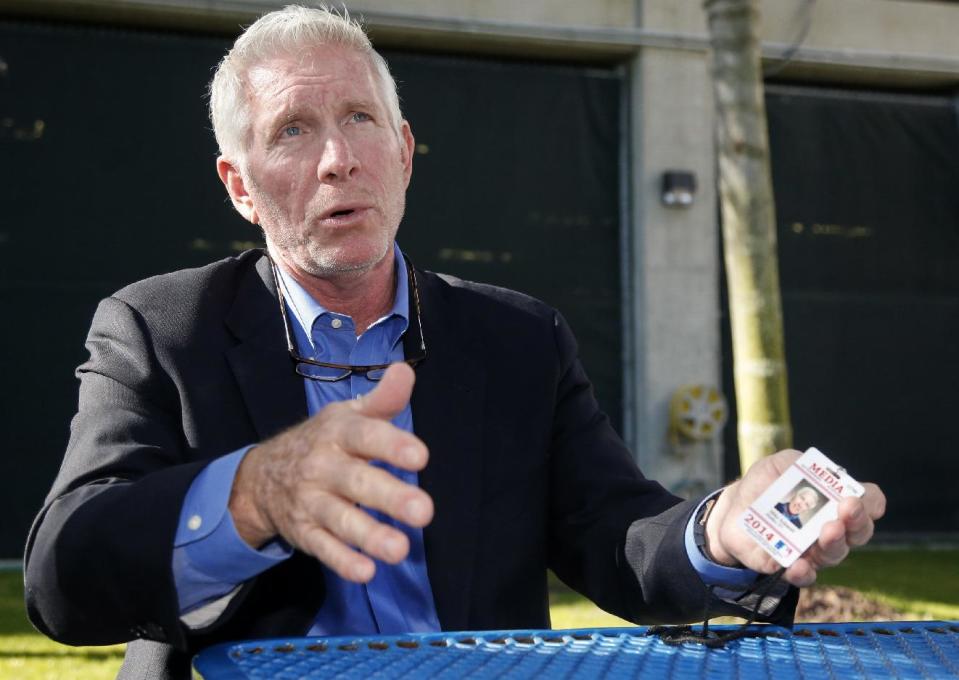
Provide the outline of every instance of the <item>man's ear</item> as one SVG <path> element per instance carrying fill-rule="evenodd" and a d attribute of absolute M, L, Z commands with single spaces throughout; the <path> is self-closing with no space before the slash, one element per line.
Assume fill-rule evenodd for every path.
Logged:
<path fill-rule="evenodd" d="M 411 179 L 413 157 L 415 146 L 415 141 L 408 121 L 403 120 L 400 129 L 401 161 L 404 168 L 404 175 L 407 188 Z"/>
<path fill-rule="evenodd" d="M 244 218 L 254 224 L 259 224 L 259 219 L 252 198 L 248 192 L 243 178 L 238 168 L 223 156 L 219 156 L 216 162 L 217 172 L 228 193 L 235 208 Z"/>

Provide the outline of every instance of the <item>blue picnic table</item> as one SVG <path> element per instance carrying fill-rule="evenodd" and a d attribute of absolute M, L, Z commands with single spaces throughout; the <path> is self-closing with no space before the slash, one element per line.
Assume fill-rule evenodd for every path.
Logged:
<path fill-rule="evenodd" d="M 891 678 L 959 678 L 959 621 L 917 621 L 828 624 L 798 623 L 793 629 L 764 625 L 749 626 L 749 634 L 715 649 L 691 641 L 671 645 L 645 627 L 565 630 L 480 631 L 415 635 L 272 639 L 227 643 L 208 648 L 194 658 L 194 670 L 205 680 L 291 679 L 296 678 L 586 678 L 732 678 L 780 680 L 826 678 L 845 680 Z M 736 630 L 738 626 L 714 625 L 708 631 L 721 634 Z"/>

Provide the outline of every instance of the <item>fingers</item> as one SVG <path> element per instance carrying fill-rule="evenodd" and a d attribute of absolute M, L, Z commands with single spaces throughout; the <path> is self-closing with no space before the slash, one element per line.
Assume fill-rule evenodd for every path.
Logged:
<path fill-rule="evenodd" d="M 743 509 L 758 497 L 778 478 L 791 467 L 802 454 L 798 451 L 790 449 L 762 458 L 751 466 L 740 481 L 739 502 Z"/>
<path fill-rule="evenodd" d="M 318 522 L 327 533 L 354 552 L 353 547 L 358 548 L 368 556 L 393 564 L 400 562 L 406 557 L 409 551 L 409 541 L 404 533 L 377 520 L 363 509 L 337 498 L 326 495 L 319 502 L 319 509 L 314 513 Z M 312 526 L 303 528 L 303 532 L 307 533 L 312 530 Z"/>
<path fill-rule="evenodd" d="M 395 427 L 388 421 L 405 408 L 410 399 L 416 373 L 405 363 L 395 363 L 389 367 L 375 388 L 361 399 L 345 402 L 348 407 L 366 417 L 359 422 L 350 420 L 348 425 L 342 429 L 340 444 L 348 453 L 372 460 L 381 460 L 408 470 L 420 470 L 427 464 L 428 452 L 424 444 L 416 437 Z"/>
<path fill-rule="evenodd" d="M 823 525 L 818 541 L 811 549 L 785 572 L 784 578 L 794 585 L 802 587 L 814 583 L 819 569 L 839 565 L 848 555 L 851 547 L 863 545 L 869 541 L 872 536 L 874 528 L 874 520 L 882 516 L 885 508 L 885 497 L 875 484 L 865 484 L 866 492 L 862 499 L 849 497 L 842 500 L 839 507 L 837 519 Z"/>
<path fill-rule="evenodd" d="M 423 442 L 410 433 L 404 431 L 383 420 L 364 418 L 349 422 L 343 429 L 339 443 L 345 452 L 370 460 L 380 460 L 404 469 L 415 471 L 423 468 L 426 464 L 428 457 L 427 449 Z"/>
<path fill-rule="evenodd" d="M 837 565 L 849 555 L 849 546 L 847 539 L 846 528 L 842 520 L 835 520 L 825 524 L 822 529 L 818 540 L 807 553 L 807 559 L 816 567 L 827 567 Z"/>
<path fill-rule="evenodd" d="M 769 461 L 777 477 L 791 467 L 803 453 L 794 449 L 785 449 L 764 459 Z"/>
<path fill-rule="evenodd" d="M 817 571 L 807 558 L 801 557 L 788 567 L 784 573 L 782 578 L 791 584 L 797 587 L 807 587 L 813 585 L 817 578 Z"/>
<path fill-rule="evenodd" d="M 863 501 L 857 498 L 846 498 L 840 503 L 838 512 L 839 520 L 843 526 L 845 541 L 851 546 L 860 546 L 865 544 L 871 539 L 874 529 L 874 522 Z"/>
<path fill-rule="evenodd" d="M 314 556 L 345 580 L 360 583 L 370 582 L 375 573 L 375 563 L 369 558 L 349 547 L 321 527 L 317 526 L 311 526 L 304 529 L 299 535 L 294 544 L 303 551 Z"/>
<path fill-rule="evenodd" d="M 358 461 L 351 466 L 353 470 L 343 477 L 342 487 L 331 491 L 301 493 L 294 503 L 285 509 L 281 523 L 284 537 L 301 550 L 312 554 L 345 579 L 363 583 L 372 578 L 376 565 L 364 555 L 393 564 L 404 560 L 409 552 L 409 540 L 403 532 L 376 519 L 357 503 L 378 509 L 412 526 L 424 526 L 432 518 L 433 506 L 429 496 L 417 488 L 399 481 L 389 473 Z M 346 500 L 354 496 L 360 500 Z M 369 503 L 361 500 L 370 497 Z"/>
<path fill-rule="evenodd" d="M 879 487 L 871 483 L 865 483 L 864 488 L 865 492 L 862 498 L 845 498 L 839 505 L 839 519 L 845 524 L 845 540 L 851 546 L 860 546 L 865 544 L 871 539 L 874 532 L 874 522 L 884 515 L 886 502 L 885 497 Z"/>
<path fill-rule="evenodd" d="M 402 411 L 411 398 L 415 375 L 413 369 L 405 363 L 394 363 L 388 368 L 375 388 L 361 399 L 349 402 L 355 410 L 369 417 L 387 420 L 391 418 Z"/>
<path fill-rule="evenodd" d="M 869 516 L 873 521 L 877 520 L 884 516 L 886 507 L 886 497 L 879 487 L 873 483 L 863 483 L 865 493 L 861 499 Z"/>
<path fill-rule="evenodd" d="M 422 527 L 431 521 L 433 513 L 433 504 L 429 495 L 417 487 L 403 482 L 388 472 L 368 464 L 360 462 L 353 462 L 346 465 L 342 473 L 332 480 L 332 491 L 339 496 L 350 501 L 382 512 L 411 526 Z"/>

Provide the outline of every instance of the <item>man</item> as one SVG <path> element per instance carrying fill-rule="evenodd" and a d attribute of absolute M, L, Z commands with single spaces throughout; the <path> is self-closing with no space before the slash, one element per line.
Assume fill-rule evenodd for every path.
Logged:
<path fill-rule="evenodd" d="M 763 461 L 707 503 L 681 502 L 644 477 L 596 404 L 569 329 L 555 310 L 517 293 L 415 270 L 394 243 L 412 170 L 413 135 L 400 113 L 392 78 L 358 26 L 327 11 L 292 7 L 266 15 L 247 30 L 221 64 L 211 86 L 211 115 L 222 154 L 216 168 L 237 211 L 264 230 L 270 257 L 259 251 L 131 285 L 100 304 L 87 341 L 90 359 L 80 367 L 80 404 L 62 469 L 28 539 L 25 571 L 28 612 L 40 630 L 71 645 L 131 641 L 121 676 L 188 677 L 189 656 L 213 642 L 244 638 L 320 634 L 546 627 L 546 567 L 608 610 L 635 621 L 689 621 L 701 615 L 707 596 L 715 612 L 743 613 L 756 572 L 774 572 L 776 564 L 737 528 L 736 516 L 799 454 L 786 451 Z M 792 585 L 812 583 L 817 569 L 841 561 L 850 546 L 867 542 L 885 501 L 871 485 L 864 498 L 847 500 L 816 546 L 784 574 Z M 760 612 L 769 619 L 789 621 L 796 593 L 780 591 Z M 724 586 L 718 597 L 707 593 L 705 584 Z"/>
<path fill-rule="evenodd" d="M 809 487 L 804 486 L 794 492 L 790 497 L 775 505 L 775 509 L 781 514 L 797 528 L 802 528 L 803 522 L 801 515 L 818 506 L 821 498 L 815 490 Z"/>

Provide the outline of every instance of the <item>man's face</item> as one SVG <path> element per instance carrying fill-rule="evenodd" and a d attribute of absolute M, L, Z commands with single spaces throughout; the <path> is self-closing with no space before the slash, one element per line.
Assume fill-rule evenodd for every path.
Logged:
<path fill-rule="evenodd" d="M 363 54 L 340 46 L 323 46 L 300 55 L 276 57 L 249 70 L 251 131 L 246 156 L 234 181 L 244 196 L 245 208 L 237 206 L 247 218 L 261 225 L 275 252 L 290 268 L 327 279 L 350 272 L 362 273 L 381 263 L 389 252 L 405 208 L 405 194 L 411 174 L 413 137 L 405 120 L 397 131 L 370 63 Z M 237 198 L 227 179 L 223 178 L 236 204 Z"/>
<path fill-rule="evenodd" d="M 789 502 L 789 510 L 792 514 L 797 515 L 809 510 L 813 504 L 807 494 L 798 494 Z"/>

